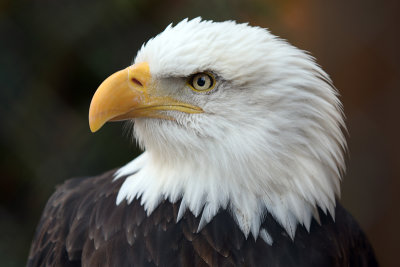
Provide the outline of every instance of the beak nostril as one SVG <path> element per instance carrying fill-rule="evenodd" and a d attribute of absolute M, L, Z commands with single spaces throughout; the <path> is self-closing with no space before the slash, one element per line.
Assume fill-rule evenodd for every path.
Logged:
<path fill-rule="evenodd" d="M 143 86 L 143 85 L 139 80 L 135 78 L 131 78 L 131 81 L 137 85 L 141 86 L 142 88 Z"/>

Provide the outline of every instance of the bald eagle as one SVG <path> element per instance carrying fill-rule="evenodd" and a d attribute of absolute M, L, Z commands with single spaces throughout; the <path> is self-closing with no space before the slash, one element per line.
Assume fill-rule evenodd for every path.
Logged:
<path fill-rule="evenodd" d="M 346 143 L 343 132 L 345 128 L 341 103 L 329 77 L 315 62 L 311 56 L 273 35 L 268 30 L 230 21 L 218 23 L 197 18 L 192 20 L 184 20 L 174 26 L 170 25 L 161 33 L 142 46 L 132 65 L 112 75 L 103 82 L 94 94 L 89 111 L 89 127 L 94 133 L 108 121 L 132 120 L 133 134 L 145 152 L 122 168 L 107 172 L 99 176 L 68 180 L 56 190 L 47 203 L 37 229 L 28 260 L 28 266 L 371 266 L 377 265 L 372 249 L 364 234 L 355 221 L 336 200 L 340 194 L 340 180 L 345 169 L 344 158 Z"/>

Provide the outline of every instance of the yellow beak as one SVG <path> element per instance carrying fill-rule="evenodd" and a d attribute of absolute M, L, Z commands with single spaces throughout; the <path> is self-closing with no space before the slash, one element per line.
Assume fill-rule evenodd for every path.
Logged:
<path fill-rule="evenodd" d="M 204 111 L 200 108 L 186 103 L 180 102 L 170 97 L 164 96 L 157 96 L 157 92 L 151 85 L 151 75 L 148 63 L 145 62 L 133 65 L 115 73 L 109 77 L 99 86 L 92 99 L 89 111 L 89 125 L 92 132 L 96 132 L 108 121 L 114 121 L 125 120 L 140 117 L 158 118 L 167 119 L 173 119 L 165 115 L 162 111 L 173 110 L 189 113 L 201 113 Z"/>

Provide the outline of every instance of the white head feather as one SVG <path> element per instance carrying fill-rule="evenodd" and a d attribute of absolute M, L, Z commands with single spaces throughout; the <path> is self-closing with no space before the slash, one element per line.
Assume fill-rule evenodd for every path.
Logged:
<path fill-rule="evenodd" d="M 178 219 L 188 209 L 197 216 L 201 216 L 200 229 L 214 217 L 219 209 L 228 209 L 246 237 L 251 233 L 256 238 L 260 234 L 267 243 L 270 239 L 265 229 L 259 229 L 266 212 L 271 213 L 293 239 L 298 223 L 309 229 L 312 217 L 317 218 L 317 206 L 328 212 L 334 217 L 335 195 L 340 195 L 340 181 L 344 166 L 343 152 L 346 145 L 342 129 L 344 125 L 340 102 L 328 76 L 315 62 L 311 56 L 273 35 L 268 30 L 230 21 L 219 23 L 197 19 L 184 20 L 175 26 L 169 26 L 160 34 L 146 43 L 138 53 L 134 63 L 148 61 L 153 79 L 160 84 L 177 91 L 170 93 L 183 100 L 200 107 L 206 112 L 199 114 L 189 114 L 172 111 L 167 114 L 174 117 L 175 121 L 157 119 L 139 118 L 134 120 L 134 131 L 136 137 L 145 150 L 141 156 L 119 170 L 117 177 L 128 175 L 118 195 L 117 204 L 126 199 L 131 202 L 134 198 L 140 198 L 149 215 L 164 198 L 174 202 L 182 199 Z M 217 77 L 217 88 L 206 94 L 196 94 L 179 83 L 183 78 L 201 71 L 212 71 Z"/>

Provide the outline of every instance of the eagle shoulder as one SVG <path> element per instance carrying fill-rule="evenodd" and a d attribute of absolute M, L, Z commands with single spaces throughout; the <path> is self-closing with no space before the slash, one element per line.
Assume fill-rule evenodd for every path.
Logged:
<path fill-rule="evenodd" d="M 117 194 L 125 178 L 114 179 L 114 170 L 95 177 L 71 179 L 59 186 L 46 205 L 38 226 L 30 252 L 27 266 L 240 266 L 377 266 L 373 251 L 364 234 L 353 218 L 338 202 L 335 221 L 330 216 L 319 210 L 320 224 L 314 219 L 309 232 L 303 225 L 298 227 L 293 241 L 270 213 L 266 215 L 262 227 L 267 228 L 274 243 L 268 244 L 261 238 L 255 239 L 251 237 L 246 238 L 235 222 L 228 210 L 220 210 L 214 218 L 199 232 L 198 228 L 200 218 L 187 211 L 179 221 L 176 220 L 181 202 L 171 203 L 164 199 L 151 214 L 147 214 L 138 198 L 128 204 L 125 200 L 116 206 Z"/>
<path fill-rule="evenodd" d="M 27 266 L 82 266 L 82 257 L 90 258 L 101 239 L 107 239 L 111 237 L 109 233 L 117 231 L 121 225 L 113 225 L 107 218 L 116 216 L 115 212 L 120 211 L 120 209 L 115 209 L 115 197 L 121 185 L 122 181 L 117 181 L 113 182 L 113 175 L 116 171 L 109 171 L 100 176 L 69 179 L 57 188 L 46 204 L 37 228 L 30 250 Z M 119 220 L 113 220 L 114 223 Z"/>

